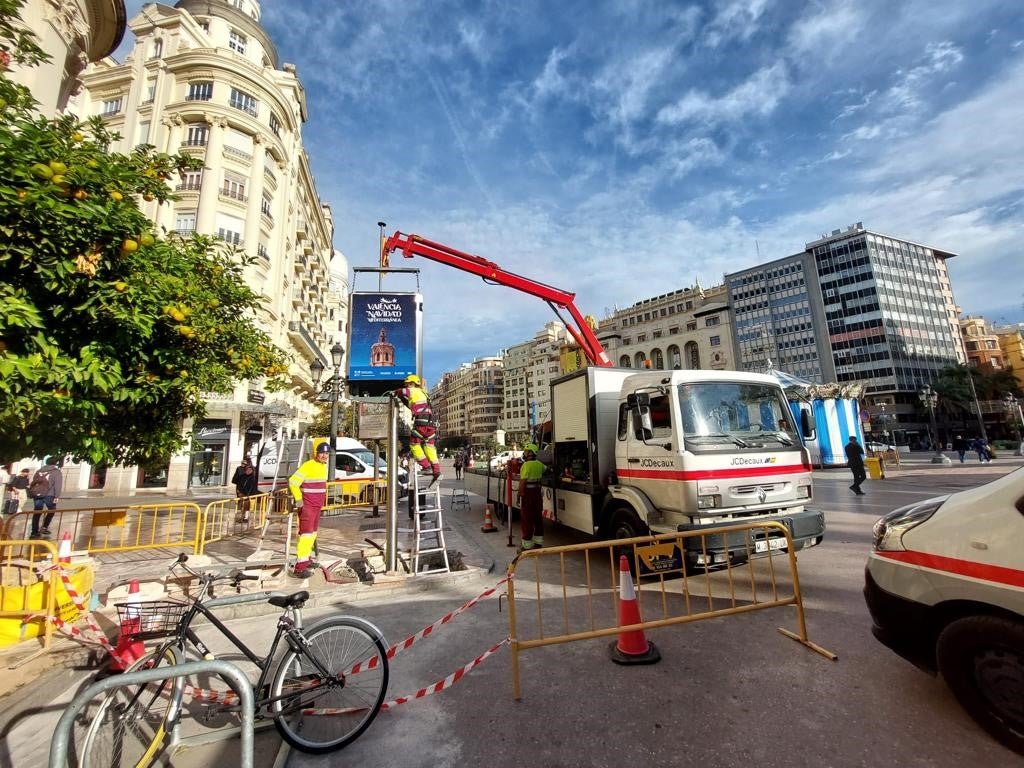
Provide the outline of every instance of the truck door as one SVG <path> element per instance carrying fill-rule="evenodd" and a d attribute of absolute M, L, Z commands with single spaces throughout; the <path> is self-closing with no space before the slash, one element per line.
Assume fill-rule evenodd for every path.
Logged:
<path fill-rule="evenodd" d="M 618 447 L 622 458 L 617 462 L 620 478 L 628 484 L 643 492 L 657 508 L 669 511 L 682 510 L 682 498 L 684 486 L 681 461 L 673 427 L 673 412 L 671 394 L 642 395 L 634 407 L 630 407 L 629 400 L 621 406 L 623 410 L 620 414 L 620 438 Z"/>

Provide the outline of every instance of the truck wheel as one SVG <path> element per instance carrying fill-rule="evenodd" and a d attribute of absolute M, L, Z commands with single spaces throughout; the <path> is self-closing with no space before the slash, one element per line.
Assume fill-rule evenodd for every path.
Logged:
<path fill-rule="evenodd" d="M 1024 755 L 1024 623 L 999 616 L 978 615 L 962 618 L 950 623 L 939 635 L 936 649 L 939 670 L 959 702 L 977 723 L 1008 748 Z"/>
<path fill-rule="evenodd" d="M 611 514 L 608 535 L 608 539 L 624 539 L 648 535 L 649 531 L 632 508 L 626 507 L 620 507 Z"/>

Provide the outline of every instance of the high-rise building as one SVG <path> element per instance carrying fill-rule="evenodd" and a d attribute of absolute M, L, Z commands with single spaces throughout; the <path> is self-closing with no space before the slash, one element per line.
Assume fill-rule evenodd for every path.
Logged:
<path fill-rule="evenodd" d="M 759 369 L 769 357 L 776 368 L 815 381 L 864 382 L 867 395 L 915 396 L 922 385 L 934 380 L 941 369 L 966 361 L 960 339 L 958 316 L 945 261 L 957 254 L 867 230 L 859 223 L 806 244 L 804 252 L 726 276 L 739 350 L 739 367 L 746 370 Z"/>
<path fill-rule="evenodd" d="M 11 64 L 10 78 L 30 88 L 42 114 L 49 116 L 64 111 L 70 97 L 80 88 L 79 76 L 88 64 L 109 56 L 119 45 L 126 28 L 126 12 L 123 0 L 27 0 L 20 11 L 20 20 L 35 36 L 35 41 L 49 57 L 48 61 L 29 67 Z"/>
<path fill-rule="evenodd" d="M 484 450 L 495 436 L 502 408 L 503 376 L 502 359 L 496 356 L 478 358 L 471 362 L 462 364 L 457 371 L 444 373 L 440 383 L 430 390 L 429 395 L 439 427 L 439 439 L 464 438 L 474 450 Z"/>
<path fill-rule="evenodd" d="M 162 485 L 174 490 L 196 484 L 222 485 L 253 442 L 275 435 L 301 435 L 315 413 L 309 365 L 316 358 L 330 368 L 329 348 L 346 337 L 346 286 L 331 285 L 330 272 L 347 276 L 348 268 L 332 245 L 334 223 L 330 208 L 319 198 L 300 130 L 309 117 L 304 89 L 293 64 L 280 64 L 276 47 L 260 23 L 261 7 L 257 0 L 180 0 L 173 7 L 149 3 L 127 24 L 136 37 L 134 47 L 122 64 L 106 58 L 82 75 L 84 90 L 70 107 L 82 118 L 100 114 L 109 128 L 124 137 L 114 149 L 123 152 L 146 142 L 167 153 L 185 152 L 203 160 L 203 168 L 176 180 L 177 201 L 172 204 L 142 203 L 144 212 L 166 231 L 215 235 L 253 258 L 244 278 L 265 300 L 256 321 L 293 360 L 289 373 L 291 388 L 279 393 L 263 393 L 258 382 L 241 383 L 232 394 L 209 394 L 207 419 L 183 427 L 194 434 L 192 455 L 176 457 L 169 467 L 147 467 L 125 485 Z M 209 451 L 214 451 L 214 477 L 200 477 L 199 459 L 209 466 Z"/>

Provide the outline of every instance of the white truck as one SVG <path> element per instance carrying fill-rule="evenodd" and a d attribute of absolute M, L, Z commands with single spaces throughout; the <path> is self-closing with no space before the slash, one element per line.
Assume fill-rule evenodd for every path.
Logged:
<path fill-rule="evenodd" d="M 810 437 L 814 431 L 813 417 L 805 413 L 796 426 L 781 385 L 771 376 L 741 372 L 688 370 L 654 371 L 589 366 L 557 379 L 551 383 L 552 418 L 550 444 L 542 447 L 541 458 L 551 469 L 543 481 L 544 517 L 586 533 L 616 539 L 656 533 L 704 530 L 745 521 L 774 520 L 787 525 L 797 550 L 820 543 L 825 533 L 824 513 L 807 508 L 812 498 L 811 464 L 800 435 Z M 704 549 L 698 537 L 684 555 L 688 567 L 743 562 L 748 552 L 743 533 L 707 537 Z M 515 465 L 501 478 L 489 478 L 483 493 L 506 515 L 517 509 Z M 785 548 L 785 537 L 761 537 L 754 540 L 755 554 Z M 483 486 L 478 476 L 468 483 Z"/>

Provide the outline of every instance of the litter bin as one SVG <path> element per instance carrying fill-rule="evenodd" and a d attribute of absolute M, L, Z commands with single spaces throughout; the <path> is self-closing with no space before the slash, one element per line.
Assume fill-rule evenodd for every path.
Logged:
<path fill-rule="evenodd" d="M 884 479 L 885 477 L 883 460 L 879 457 L 869 457 L 864 459 L 864 464 L 870 479 L 875 480 Z"/>

